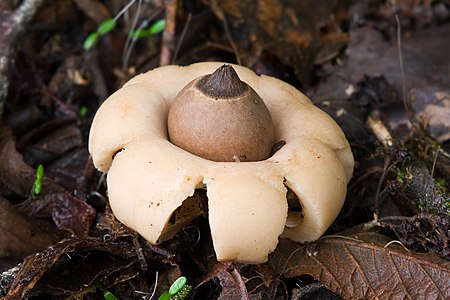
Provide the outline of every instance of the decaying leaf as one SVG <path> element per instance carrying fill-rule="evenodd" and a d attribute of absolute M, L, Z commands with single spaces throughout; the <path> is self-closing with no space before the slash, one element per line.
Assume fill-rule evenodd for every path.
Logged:
<path fill-rule="evenodd" d="M 242 294 L 243 290 L 239 288 L 239 283 L 233 276 L 231 273 L 236 268 L 232 262 L 227 262 L 225 263 L 217 263 L 205 278 L 199 285 L 196 292 L 196 298 L 200 299 L 201 298 L 210 299 L 214 298 L 221 299 L 246 299 L 247 296 Z M 199 297 L 198 294 L 202 293 L 202 286 L 205 286 L 209 284 L 218 284 L 217 289 L 208 289 L 208 295 L 203 294 Z"/>
<path fill-rule="evenodd" d="M 54 193 L 50 193 L 38 198 L 30 198 L 25 202 L 20 205 L 21 211 L 33 216 L 44 217 L 51 217 L 59 229 L 67 230 L 75 236 L 80 237 L 87 236 L 96 215 L 96 211 L 91 206 L 81 199 L 73 196 L 67 192 L 56 192 Z"/>
<path fill-rule="evenodd" d="M 305 245 L 301 245 L 285 240 L 281 240 L 274 254 L 270 257 L 269 264 L 277 271 L 289 278 L 309 274 L 329 288 L 346 299 L 448 299 L 450 295 L 450 262 L 441 260 L 437 256 L 430 254 L 423 255 L 406 252 L 403 248 L 394 243 L 389 245 L 385 236 L 373 233 L 366 233 L 358 236 L 359 239 L 340 237 L 323 238 L 316 243 L 313 251 Z"/>
<path fill-rule="evenodd" d="M 97 281 L 103 286 L 107 286 L 121 280 L 127 280 L 137 275 L 140 269 L 133 267 L 137 261 L 137 255 L 130 238 L 127 238 L 105 243 L 102 238 L 85 238 L 83 239 L 72 239 L 64 240 L 35 255 L 27 257 L 22 264 L 14 282 L 11 286 L 7 295 L 7 299 L 23 299 L 31 293 L 36 294 L 44 293 L 49 294 L 65 294 L 85 291 L 93 288 L 93 283 Z"/>
<path fill-rule="evenodd" d="M 385 228 L 392 230 L 403 244 L 410 249 L 420 252 L 429 252 L 437 254 L 445 259 L 450 260 L 450 217 L 447 215 L 422 214 L 411 217 L 400 217 L 400 216 L 385 218 L 387 219 L 380 220 L 380 225 Z"/>
<path fill-rule="evenodd" d="M 87 236 L 95 216 L 96 212 L 92 207 L 83 200 L 72 195 L 66 191 L 52 180 L 45 176 L 42 181 L 43 191 L 43 196 L 36 198 L 32 196 L 32 188 L 35 178 L 36 180 L 35 170 L 24 162 L 22 156 L 17 152 L 11 132 L 3 126 L 0 130 L 0 154 L 4 157 L 9 157 L 8 161 L 3 161 L 0 165 L 0 194 L 6 196 L 12 196 L 28 199 L 19 205 L 21 211 L 29 215 L 43 218 L 48 217 L 52 217 L 57 226 L 61 229 L 70 230 L 75 236 Z"/>
<path fill-rule="evenodd" d="M 330 66 L 329 72 L 334 73 L 327 78 L 325 83 L 320 85 L 313 98 L 320 100 L 344 100 L 349 98 L 366 76 L 374 77 L 382 73 L 386 81 L 392 86 L 398 95 L 397 100 L 383 111 L 389 121 L 389 125 L 395 128 L 400 124 L 407 123 L 407 117 L 402 100 L 403 83 L 406 91 L 407 106 L 414 106 L 417 114 L 416 118 L 421 118 L 428 122 L 433 136 L 442 142 L 446 138 L 444 133 L 445 129 L 441 123 L 442 117 L 448 109 L 444 94 L 433 95 L 433 99 L 424 100 L 422 95 L 430 93 L 430 89 L 446 93 L 449 61 L 445 51 L 437 51 L 433 49 L 445 49 L 447 41 L 441 36 L 448 36 L 450 31 L 450 25 L 433 28 L 432 35 L 430 29 L 416 31 L 412 34 L 403 34 L 401 40 L 402 62 L 403 60 L 405 81 L 403 82 L 399 60 L 398 47 L 398 41 L 394 37 L 387 42 L 380 32 L 368 26 L 351 31 L 349 44 L 346 52 L 347 56 L 345 62 L 342 66 Z M 424 111 L 428 103 L 436 106 L 428 107 L 428 112 Z M 424 105 L 424 109 L 418 109 Z M 413 102 L 417 99 L 418 103 Z M 443 124 L 447 124 L 446 120 Z"/>
<path fill-rule="evenodd" d="M 450 140 L 450 89 L 442 87 L 441 88 L 430 86 L 422 88 L 413 88 L 411 91 L 411 96 L 412 106 L 415 112 L 416 119 L 427 128 L 429 129 L 431 136 L 435 138 L 438 142 L 443 143 Z"/>
<path fill-rule="evenodd" d="M 32 186 L 35 179 L 35 170 L 25 163 L 24 163 L 22 155 L 16 151 L 16 147 L 11 133 L 9 129 L 5 127 L 0 127 L 0 157 L 9 159 L 2 159 L 2 163 L 0 165 L 0 193 L 4 196 L 12 196 L 26 198 L 30 195 Z M 43 184 L 47 183 L 45 178 Z"/>
<path fill-rule="evenodd" d="M 341 31 L 337 21 L 337 2 L 333 0 L 311 1 L 261 0 L 263 1 L 236 0 L 228 1 L 210 0 L 209 3 L 215 13 L 224 23 L 224 27 L 229 29 L 230 37 L 237 45 L 237 54 L 244 65 L 251 66 L 262 56 L 264 52 L 268 52 L 284 64 L 293 68 L 296 75 L 302 83 L 308 85 L 310 81 L 310 73 L 315 63 L 324 62 L 337 55 L 340 50 L 347 42 L 347 34 Z"/>
<path fill-rule="evenodd" d="M 49 223 L 42 220 L 37 220 L 23 214 L 16 209 L 4 198 L 0 196 L 0 258 L 11 257 L 15 257 L 20 258 L 26 255 L 32 254 L 43 250 L 49 246 L 57 242 L 60 236 L 57 232 L 56 228 Z"/>

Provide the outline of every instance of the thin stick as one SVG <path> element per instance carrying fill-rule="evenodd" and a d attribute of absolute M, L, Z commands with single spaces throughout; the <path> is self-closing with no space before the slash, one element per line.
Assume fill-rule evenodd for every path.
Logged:
<path fill-rule="evenodd" d="M 402 86 L 402 99 L 405 111 L 412 126 L 413 124 L 413 119 L 411 115 L 411 112 L 407 104 L 406 87 L 406 83 L 404 69 L 402 50 L 401 31 L 401 26 L 399 18 L 397 14 L 396 13 L 395 17 L 397 25 L 397 44 L 399 61 L 401 74 Z"/>
<path fill-rule="evenodd" d="M 160 57 L 160 66 L 169 65 L 171 61 L 172 53 L 173 53 L 175 36 L 176 22 L 177 0 L 166 0 L 166 23 L 162 38 L 162 43 Z"/>
<path fill-rule="evenodd" d="M 390 133 L 386 127 L 380 119 L 378 115 L 374 113 L 367 118 L 367 124 L 369 127 L 373 132 L 379 141 L 383 144 L 384 148 L 388 150 L 393 144 L 394 144 L 393 139 Z"/>
<path fill-rule="evenodd" d="M 436 166 L 438 156 L 441 148 L 440 145 L 439 145 L 436 151 L 436 153 L 434 159 L 432 168 L 431 173 L 431 177 L 433 178 L 435 170 L 435 166 Z"/>
<path fill-rule="evenodd" d="M 242 64 L 241 61 L 238 51 L 233 39 L 232 39 L 228 25 L 228 23 L 224 15 L 223 17 L 223 21 L 225 32 L 232 48 L 234 53 L 235 53 L 236 59 L 237 64 L 240 65 Z"/>
<path fill-rule="evenodd" d="M 244 282 L 241 276 L 235 267 L 234 266 L 231 272 L 230 272 L 234 280 L 237 284 L 241 294 L 242 300 L 249 300 L 249 295 Z"/>
<path fill-rule="evenodd" d="M 126 69 L 128 62 L 128 56 L 127 58 L 128 50 L 133 47 L 132 46 L 133 42 L 134 42 L 131 37 L 131 32 L 136 28 L 137 22 L 139 17 L 142 4 L 142 0 L 139 0 L 136 12 L 132 22 L 132 25 L 130 29 L 130 34 L 128 34 L 128 37 L 126 42 L 124 48 L 122 55 L 122 70 L 126 70 Z"/>
<path fill-rule="evenodd" d="M 154 288 L 151 295 L 148 299 L 151 300 L 155 294 L 156 293 L 156 289 L 158 284 L 158 275 L 159 275 L 158 271 L 156 271 L 156 275 Z"/>
<path fill-rule="evenodd" d="M 187 18 L 186 23 L 181 34 L 176 47 L 175 52 L 172 59 L 172 64 L 175 64 L 175 62 L 182 44 L 185 37 L 190 24 L 192 19 L 192 13 L 188 13 L 188 17 Z"/>
<path fill-rule="evenodd" d="M 125 48 L 124 53 L 123 65 L 122 70 L 125 71 L 128 67 L 128 62 L 135 44 L 137 37 L 131 39 L 131 44 L 127 47 Z M 148 26 L 149 22 L 150 22 L 160 14 L 163 8 L 158 8 L 149 18 L 143 21 L 139 27 L 141 29 L 142 29 Z M 132 31 L 130 29 L 129 39 L 130 39 Z"/>
<path fill-rule="evenodd" d="M 10 12 L 4 11 L 0 22 L 0 48 L 0 120 L 1 120 L 3 112 L 4 103 L 8 93 L 10 81 L 11 73 L 14 66 L 14 62 L 17 46 L 20 41 L 20 39 L 26 30 L 27 25 L 32 19 L 39 7 L 43 4 L 44 0 L 24 0 L 16 10 Z M 0 1 L 4 3 L 8 1 Z"/>

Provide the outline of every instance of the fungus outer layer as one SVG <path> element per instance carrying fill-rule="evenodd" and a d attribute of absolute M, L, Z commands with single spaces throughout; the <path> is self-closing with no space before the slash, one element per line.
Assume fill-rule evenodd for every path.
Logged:
<path fill-rule="evenodd" d="M 245 67 L 233 66 L 241 79 L 252 87 L 262 98 L 271 114 L 275 129 L 275 140 L 287 142 L 282 148 L 266 160 L 254 162 L 214 162 L 194 155 L 169 142 L 166 123 L 170 105 L 177 94 L 193 79 L 213 72 L 224 63 L 209 62 L 194 64 L 186 67 L 168 66 L 155 69 L 132 79 L 105 101 L 96 114 L 91 129 L 89 140 L 89 148 L 94 164 L 100 171 L 108 173 L 107 181 L 110 204 L 115 216 L 127 226 L 135 230 L 150 242 L 155 244 L 171 238 L 181 227 L 200 214 L 193 194 L 196 188 L 206 185 L 207 189 L 209 222 L 214 246 L 218 260 L 235 260 L 247 263 L 263 263 L 275 248 L 280 236 L 290 238 L 296 241 L 311 241 L 320 237 L 334 220 L 343 204 L 346 192 L 346 186 L 353 172 L 353 157 L 348 143 L 341 129 L 328 115 L 313 105 L 310 100 L 292 86 L 272 77 L 257 75 Z M 288 215 L 288 206 L 286 198 L 286 186 L 295 193 L 302 208 L 301 213 L 303 217 L 298 226 L 285 226 Z M 177 219 L 181 222 L 171 222 L 176 211 L 180 214 Z M 185 203 L 186 209 L 178 209 Z"/>
<path fill-rule="evenodd" d="M 170 142 L 195 155 L 214 161 L 258 161 L 266 159 L 270 156 L 274 142 L 274 126 L 269 112 L 260 96 L 247 84 L 241 81 L 231 65 L 223 65 L 213 73 L 195 79 L 188 84 L 178 93 L 170 108 L 168 116 L 168 130 Z"/>

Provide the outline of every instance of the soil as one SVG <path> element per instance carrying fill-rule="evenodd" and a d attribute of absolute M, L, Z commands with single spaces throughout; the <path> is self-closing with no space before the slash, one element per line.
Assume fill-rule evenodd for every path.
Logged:
<path fill-rule="evenodd" d="M 450 1 L 382 1 L 378 0 L 346 1 L 329 0 L 313 1 L 188 0 L 184 1 L 62 0 L 4 0 L 0 5 L 0 299 L 157 299 L 182 275 L 192 289 L 186 299 L 450 299 L 450 58 L 448 54 L 448 38 L 450 34 Z M 155 246 L 118 222 L 109 208 L 105 176 L 95 169 L 87 149 L 89 130 L 96 111 L 105 99 L 135 75 L 168 64 L 186 65 L 196 62 L 213 60 L 245 65 L 257 73 L 276 77 L 293 85 L 336 120 L 349 140 L 355 159 L 354 175 L 348 186 L 347 198 L 340 214 L 322 238 L 313 243 L 303 244 L 282 239 L 266 264 L 254 265 L 216 261 L 206 212 L 165 243 Z M 207 207 L 206 193 L 199 191 L 198 196 Z M 40 164 L 44 167 L 43 173 L 36 172 Z"/>

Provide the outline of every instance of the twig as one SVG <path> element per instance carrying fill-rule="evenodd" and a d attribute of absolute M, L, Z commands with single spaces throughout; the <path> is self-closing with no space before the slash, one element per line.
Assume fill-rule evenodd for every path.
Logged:
<path fill-rule="evenodd" d="M 238 286 L 241 295 L 241 299 L 244 300 L 249 300 L 249 295 L 246 287 L 241 275 L 238 271 L 234 265 L 233 268 L 230 272 L 235 282 Z"/>
<path fill-rule="evenodd" d="M 176 46 L 175 52 L 172 59 L 172 64 L 175 64 L 176 60 L 177 57 L 180 49 L 185 37 L 190 24 L 192 20 L 192 13 L 188 13 L 188 16 L 184 27 Z"/>
<path fill-rule="evenodd" d="M 367 118 L 367 123 L 377 138 L 383 145 L 386 150 L 390 151 L 394 143 L 391 135 L 386 127 L 380 119 L 377 111 L 375 111 Z M 391 166 L 392 160 L 389 154 L 384 160 L 383 171 L 382 175 L 378 183 L 375 198 L 375 221 L 378 217 L 379 199 L 382 185 L 384 182 L 390 170 L 392 165 Z"/>
<path fill-rule="evenodd" d="M 142 4 L 142 0 L 138 0 L 138 3 L 134 19 L 133 18 L 132 25 L 130 31 L 130 33 L 125 44 L 122 56 L 122 62 L 123 62 L 122 66 L 122 70 L 125 72 L 128 64 L 129 55 L 131 54 L 131 50 L 135 41 L 135 40 L 131 38 L 131 32 L 136 28 L 138 19 L 139 17 Z"/>
<path fill-rule="evenodd" d="M 437 161 L 438 156 L 441 148 L 440 145 L 438 145 L 435 155 L 432 167 L 431 174 L 430 176 L 433 178 L 434 176 L 435 169 Z"/>
<path fill-rule="evenodd" d="M 234 53 L 235 53 L 236 59 L 237 64 L 240 65 L 242 64 L 241 61 L 238 50 L 234 41 L 231 35 L 229 28 L 228 23 L 225 17 L 223 17 L 223 23 L 226 35 L 229 41 Z"/>
<path fill-rule="evenodd" d="M 163 33 L 160 58 L 160 66 L 169 65 L 172 59 L 171 59 L 175 45 L 174 41 L 175 41 L 176 18 L 177 4 L 177 0 L 166 0 L 166 22 L 165 29 Z"/>
<path fill-rule="evenodd" d="M 125 47 L 124 48 L 123 56 L 122 57 L 123 60 L 122 69 L 125 73 L 126 72 L 128 67 L 128 63 L 131 56 L 132 51 L 137 40 L 137 38 L 131 38 L 131 33 L 134 28 L 133 29 L 134 25 L 131 30 Z M 164 7 L 160 7 L 155 10 L 149 17 L 140 24 L 139 28 L 142 29 L 148 26 L 149 23 L 153 20 L 162 12 L 163 8 Z"/>
<path fill-rule="evenodd" d="M 385 149 L 389 149 L 393 144 L 393 140 L 391 135 L 386 127 L 380 119 L 378 115 L 374 113 L 374 114 L 370 115 L 367 120 L 367 124 L 369 127 L 373 132 L 377 138 L 383 145 Z"/>
<path fill-rule="evenodd" d="M 411 253 L 411 251 L 405 247 L 401 241 L 397 240 L 393 240 L 389 242 L 382 248 L 386 248 L 385 249 L 389 247 L 391 245 L 395 243 L 400 245 L 403 249 L 410 253 Z"/>
<path fill-rule="evenodd" d="M 399 18 L 399 17 L 396 13 L 395 17 L 397 25 L 397 44 L 399 61 L 401 74 L 402 86 L 402 99 L 405 111 L 410 122 L 412 126 L 414 126 L 413 119 L 410 108 L 408 106 L 406 92 L 406 83 L 404 69 L 402 50 L 401 45 L 402 45 L 401 34 L 401 24 Z"/>
<path fill-rule="evenodd" d="M 0 14 L 0 72 L 0 120 L 3 113 L 4 102 L 8 93 L 11 71 L 14 65 L 14 60 L 16 51 L 17 42 L 26 30 L 26 26 L 31 20 L 37 10 L 42 4 L 44 0 L 24 0 L 16 10 L 8 14 Z"/>

